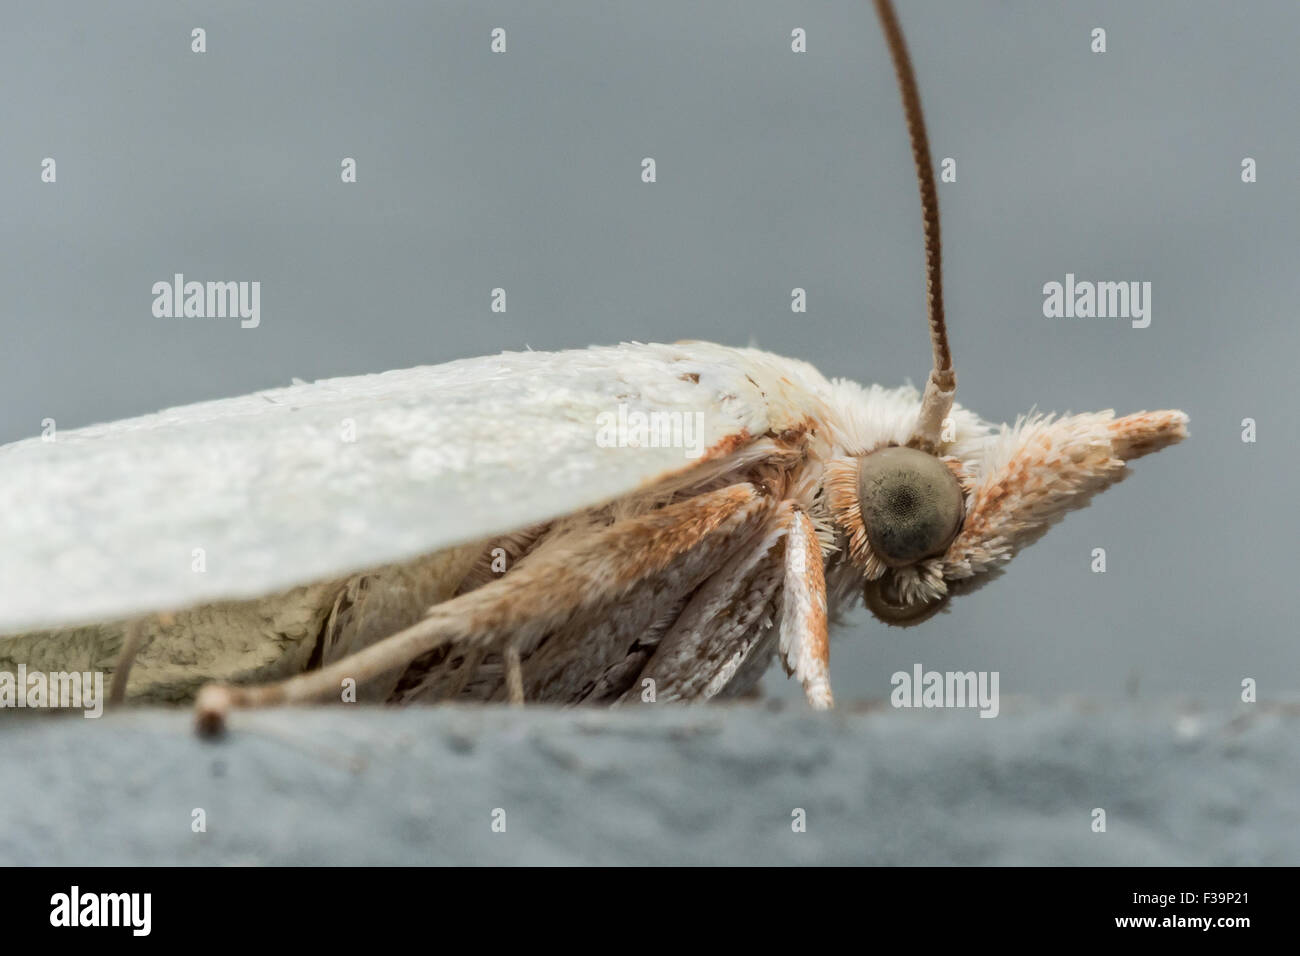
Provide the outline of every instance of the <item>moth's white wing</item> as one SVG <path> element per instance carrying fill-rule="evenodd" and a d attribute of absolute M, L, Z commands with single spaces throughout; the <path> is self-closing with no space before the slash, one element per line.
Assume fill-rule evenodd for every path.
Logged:
<path fill-rule="evenodd" d="M 57 434 L 55 442 L 31 439 L 0 447 L 0 634 L 105 620 L 226 599 L 253 598 L 534 524 L 627 494 L 696 461 L 681 447 L 633 447 L 598 442 L 598 415 L 617 428 L 619 411 L 672 413 L 702 434 L 689 436 L 697 448 L 721 447 L 766 432 L 788 413 L 779 393 L 802 375 L 821 383 L 809 366 L 753 351 L 695 343 L 680 345 L 627 345 L 554 353 L 513 353 L 379 374 L 302 384 Z"/>

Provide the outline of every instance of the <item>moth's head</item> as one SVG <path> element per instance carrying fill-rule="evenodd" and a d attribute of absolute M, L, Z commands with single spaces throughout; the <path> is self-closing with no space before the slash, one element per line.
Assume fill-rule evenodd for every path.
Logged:
<path fill-rule="evenodd" d="M 853 454 L 829 462 L 824 484 L 830 519 L 845 540 L 849 560 L 861 571 L 866 605 L 884 622 L 903 625 L 917 623 L 938 611 L 953 593 L 979 586 L 1064 514 L 1087 504 L 1091 497 L 1127 474 L 1126 463 L 1184 438 L 1187 418 L 1179 411 L 1144 412 L 1116 419 L 1111 411 L 1053 418 L 1030 415 L 997 430 L 954 403 L 956 380 L 947 335 L 943 299 L 938 197 L 917 84 L 898 19 L 890 0 L 874 0 L 894 65 L 913 149 L 924 224 L 928 323 L 933 362 L 923 396 L 911 389 L 863 391 L 851 383 L 835 383 L 833 400 L 844 428 L 838 444 Z"/>
<path fill-rule="evenodd" d="M 831 521 L 842 536 L 849 560 L 859 572 L 866 606 L 883 622 L 903 626 L 919 623 L 943 608 L 952 595 L 978 588 L 1068 512 L 1086 506 L 1093 496 L 1129 473 L 1125 463 L 1184 439 L 1188 418 L 1180 411 L 1143 412 L 1116 419 L 1111 411 L 1059 417 L 1029 415 L 1012 424 L 993 427 L 956 404 L 943 425 L 946 439 L 931 449 L 909 447 L 906 439 L 919 405 L 915 391 L 872 388 L 856 398 L 873 412 L 857 414 L 859 453 L 830 461 L 825 486 Z"/>

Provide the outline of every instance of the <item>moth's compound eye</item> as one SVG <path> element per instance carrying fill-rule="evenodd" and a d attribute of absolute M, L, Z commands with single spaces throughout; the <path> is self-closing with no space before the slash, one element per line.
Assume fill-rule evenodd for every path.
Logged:
<path fill-rule="evenodd" d="M 964 514 L 963 494 L 957 479 L 941 460 L 920 450 L 895 445 L 872 452 L 859 460 L 859 507 L 872 551 L 888 566 L 902 567 L 945 551 L 960 529 Z"/>

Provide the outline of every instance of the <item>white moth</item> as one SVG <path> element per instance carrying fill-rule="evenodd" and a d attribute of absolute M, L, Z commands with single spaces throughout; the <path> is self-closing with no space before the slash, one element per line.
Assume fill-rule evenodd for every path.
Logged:
<path fill-rule="evenodd" d="M 216 728 L 229 708 L 321 699 L 392 701 L 506 700 L 568 704 L 725 698 L 750 693 L 774 657 L 800 681 L 813 707 L 830 707 L 828 622 L 859 598 L 886 623 L 909 624 L 940 611 L 953 595 L 978 587 L 1057 519 L 1127 473 L 1124 463 L 1184 438 L 1187 416 L 1175 411 L 1026 418 L 997 428 L 953 402 L 955 383 L 943 322 L 937 201 L 915 80 L 890 3 L 876 0 L 903 91 L 925 212 L 930 327 L 935 359 L 924 393 L 829 380 L 803 361 L 708 343 L 632 344 L 555 353 L 517 353 L 283 388 L 0 447 L 0 636 L 0 668 L 111 672 L 115 700 L 197 701 L 202 727 Z"/>

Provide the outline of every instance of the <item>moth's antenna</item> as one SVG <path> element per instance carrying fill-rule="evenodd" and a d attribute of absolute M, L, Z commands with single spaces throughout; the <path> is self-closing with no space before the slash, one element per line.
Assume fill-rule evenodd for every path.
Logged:
<path fill-rule="evenodd" d="M 908 444 L 932 453 L 939 447 L 942 425 L 952 406 L 956 383 L 946 332 L 942 291 L 940 224 L 937 193 L 919 92 L 905 41 L 891 0 L 875 0 L 875 5 L 895 68 L 911 143 L 922 207 L 926 262 L 926 284 L 933 366 L 927 382 L 917 423 Z"/>

